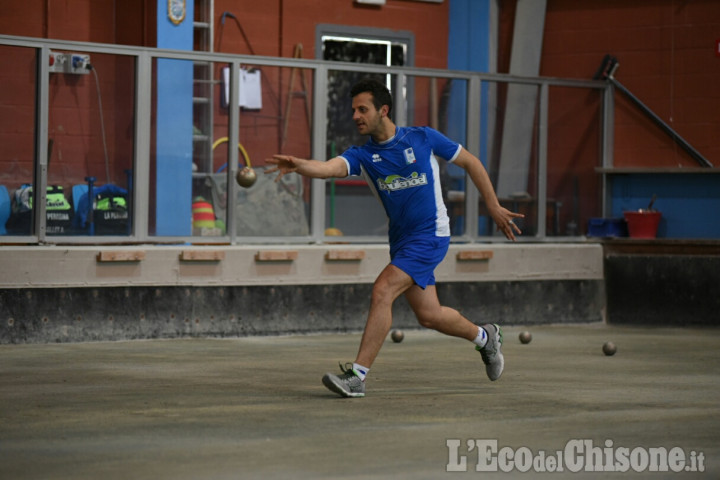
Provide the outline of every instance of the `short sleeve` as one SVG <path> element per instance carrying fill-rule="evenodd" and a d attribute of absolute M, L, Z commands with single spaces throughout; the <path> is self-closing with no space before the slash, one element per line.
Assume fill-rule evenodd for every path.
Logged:
<path fill-rule="evenodd" d="M 434 154 L 450 162 L 454 161 L 460 153 L 462 146 L 456 142 L 451 140 L 443 134 L 432 128 L 427 127 L 425 130 L 432 149 Z"/>

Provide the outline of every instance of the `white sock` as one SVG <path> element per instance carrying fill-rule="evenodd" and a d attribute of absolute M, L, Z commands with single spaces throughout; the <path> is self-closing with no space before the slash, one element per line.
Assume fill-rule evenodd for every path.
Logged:
<path fill-rule="evenodd" d="M 473 342 L 481 348 L 483 348 L 486 344 L 488 339 L 488 335 L 486 331 L 481 327 L 478 327 L 478 335 L 474 341 Z"/>
<path fill-rule="evenodd" d="M 356 375 L 364 382 L 366 377 L 369 372 L 370 369 L 359 364 L 355 363 L 353 363 L 353 370 Z"/>

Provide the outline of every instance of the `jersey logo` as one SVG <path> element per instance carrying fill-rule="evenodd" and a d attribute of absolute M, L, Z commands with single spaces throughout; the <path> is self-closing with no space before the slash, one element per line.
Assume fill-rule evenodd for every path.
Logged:
<path fill-rule="evenodd" d="M 409 147 L 403 151 L 404 156 L 406 161 L 406 164 L 411 164 L 416 163 L 416 159 L 412 147 Z"/>
<path fill-rule="evenodd" d="M 375 153 L 372 156 L 372 162 L 375 163 L 383 161 L 379 154 Z"/>
<path fill-rule="evenodd" d="M 384 180 L 378 177 L 377 182 L 379 190 L 392 192 L 409 188 L 426 185 L 428 184 L 426 174 L 424 173 L 419 176 L 417 172 L 413 172 L 409 178 L 404 177 L 397 175 L 393 175 L 387 176 Z"/>

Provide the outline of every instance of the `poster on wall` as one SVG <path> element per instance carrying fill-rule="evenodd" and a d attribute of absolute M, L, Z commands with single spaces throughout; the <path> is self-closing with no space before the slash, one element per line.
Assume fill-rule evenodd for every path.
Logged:
<path fill-rule="evenodd" d="M 238 103 L 241 108 L 252 110 L 260 110 L 262 106 L 261 72 L 257 69 L 252 69 L 240 68 L 239 73 L 239 86 Z M 224 67 L 222 73 L 223 85 L 222 106 L 226 108 L 229 105 L 230 71 L 229 67 Z"/>

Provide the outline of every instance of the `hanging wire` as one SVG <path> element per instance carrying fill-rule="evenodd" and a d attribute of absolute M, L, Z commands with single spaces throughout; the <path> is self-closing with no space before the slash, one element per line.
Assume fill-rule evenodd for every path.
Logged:
<path fill-rule="evenodd" d="M 98 75 L 96 69 L 92 66 L 88 66 L 93 73 L 96 85 L 96 89 L 98 100 L 102 142 L 104 151 L 106 182 L 108 184 L 112 183 L 110 175 L 109 161 L 104 120 L 101 93 Z"/>

